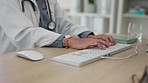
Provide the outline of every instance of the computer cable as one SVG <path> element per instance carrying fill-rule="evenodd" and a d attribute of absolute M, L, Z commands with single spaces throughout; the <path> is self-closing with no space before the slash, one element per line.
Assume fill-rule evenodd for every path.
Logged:
<path fill-rule="evenodd" d="M 128 56 L 120 58 L 114 57 L 104 56 L 100 58 L 107 59 L 120 60 L 128 59 L 129 58 L 137 55 L 138 53 L 138 46 L 137 44 L 134 50 L 134 54 L 131 54 Z"/>

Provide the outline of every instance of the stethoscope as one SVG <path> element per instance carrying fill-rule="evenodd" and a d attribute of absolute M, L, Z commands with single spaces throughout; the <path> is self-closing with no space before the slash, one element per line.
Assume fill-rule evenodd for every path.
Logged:
<path fill-rule="evenodd" d="M 53 31 L 55 29 L 56 25 L 57 24 L 53 21 L 51 11 L 49 4 L 49 1 L 47 0 L 45 0 L 48 14 L 50 20 L 47 26 L 49 30 Z M 22 12 L 24 12 L 25 11 L 24 4 L 25 1 L 28 1 L 31 5 L 35 13 L 35 11 L 37 11 L 35 7 L 36 7 L 34 3 L 30 0 L 22 0 L 21 2 L 22 8 Z"/>

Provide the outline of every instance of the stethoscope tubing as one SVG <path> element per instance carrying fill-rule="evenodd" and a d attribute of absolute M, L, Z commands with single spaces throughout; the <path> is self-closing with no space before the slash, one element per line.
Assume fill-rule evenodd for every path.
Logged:
<path fill-rule="evenodd" d="M 51 7 L 50 9 L 49 1 L 47 0 L 45 1 L 48 13 L 48 16 L 50 16 L 50 21 L 47 26 L 51 32 L 52 31 L 55 29 L 55 23 L 52 18 Z"/>
<path fill-rule="evenodd" d="M 47 8 L 48 14 L 50 17 L 50 21 L 53 21 L 51 13 L 51 10 L 49 5 L 49 1 L 47 0 L 45 1 Z"/>
<path fill-rule="evenodd" d="M 24 2 L 26 1 L 30 2 L 31 5 L 34 11 L 36 11 L 35 5 L 31 0 L 23 0 L 21 1 L 22 7 L 22 12 L 26 11 L 25 10 L 24 6 Z"/>
<path fill-rule="evenodd" d="M 46 5 L 49 18 L 50 21 L 49 22 L 47 25 L 47 26 L 49 29 L 49 30 L 53 31 L 55 28 L 55 23 L 52 18 L 52 15 L 50 7 L 49 2 L 48 0 L 45 0 L 45 3 Z M 30 0 L 22 0 L 21 2 L 22 8 L 22 12 L 25 12 L 24 3 L 26 1 L 28 1 L 31 5 L 34 11 L 37 11 L 35 7 L 35 4 Z M 52 26 L 51 27 L 51 25 L 52 25 Z"/>

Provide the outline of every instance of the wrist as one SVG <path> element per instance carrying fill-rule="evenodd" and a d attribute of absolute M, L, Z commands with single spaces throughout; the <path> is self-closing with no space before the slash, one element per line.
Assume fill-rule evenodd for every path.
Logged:
<path fill-rule="evenodd" d="M 87 39 L 88 38 L 94 38 L 94 35 L 88 35 Z"/>
<path fill-rule="evenodd" d="M 68 48 L 69 48 L 69 41 L 71 38 L 71 36 L 69 35 L 65 35 L 63 41 L 63 47 Z"/>

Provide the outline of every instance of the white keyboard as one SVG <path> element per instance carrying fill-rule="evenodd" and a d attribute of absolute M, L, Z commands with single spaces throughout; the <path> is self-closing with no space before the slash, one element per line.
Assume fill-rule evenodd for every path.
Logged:
<path fill-rule="evenodd" d="M 94 48 L 81 50 L 74 52 L 69 53 L 62 55 L 51 58 L 52 60 L 63 63 L 71 65 L 80 67 L 81 66 L 88 64 L 97 60 L 101 59 L 102 55 L 103 57 L 105 56 L 112 55 L 119 52 L 123 51 L 132 47 L 130 44 L 117 44 L 115 45 L 110 47 L 105 50 L 101 50 L 97 48 Z"/>

